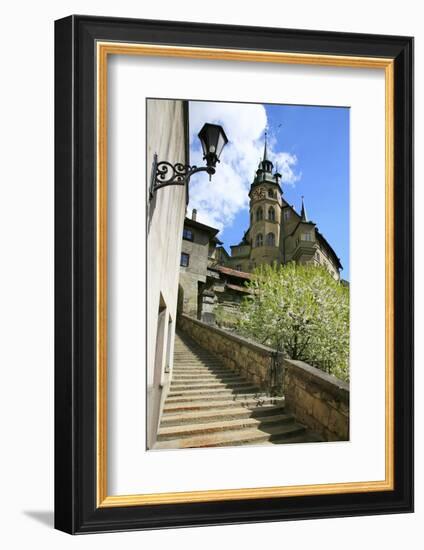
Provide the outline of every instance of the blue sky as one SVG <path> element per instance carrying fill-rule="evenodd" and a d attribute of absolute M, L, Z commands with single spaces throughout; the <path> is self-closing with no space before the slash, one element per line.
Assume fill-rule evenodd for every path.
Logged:
<path fill-rule="evenodd" d="M 190 195 L 189 214 L 191 208 L 198 208 L 198 220 L 220 229 L 219 237 L 229 253 L 229 246 L 240 241 L 249 223 L 249 200 L 247 195 L 258 163 L 263 154 L 264 132 L 268 131 L 268 142 L 269 156 L 282 174 L 282 186 L 285 199 L 299 211 L 303 194 L 309 219 L 315 223 L 340 258 L 343 266 L 342 277 L 349 280 L 349 108 L 340 107 L 245 104 L 210 102 L 190 102 L 190 147 L 191 163 L 202 165 L 200 146 L 197 134 L 204 122 L 222 123 L 230 142 L 224 150 L 216 173 L 210 182 L 204 173 L 193 177 L 190 183 Z"/>

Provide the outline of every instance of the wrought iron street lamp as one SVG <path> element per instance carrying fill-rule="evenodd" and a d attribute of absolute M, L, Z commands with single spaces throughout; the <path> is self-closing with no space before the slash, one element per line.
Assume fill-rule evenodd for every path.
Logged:
<path fill-rule="evenodd" d="M 228 142 L 228 139 L 221 125 L 205 123 L 198 135 L 203 151 L 203 158 L 206 162 L 206 166 L 199 167 L 187 165 L 180 163 L 172 164 L 167 161 L 158 161 L 156 153 L 154 157 L 150 187 L 150 198 L 152 198 L 154 193 L 159 189 L 171 185 L 186 185 L 193 174 L 200 172 L 205 172 L 209 174 L 210 178 L 216 172 L 216 164 L 220 162 L 220 157 L 223 149 Z"/>

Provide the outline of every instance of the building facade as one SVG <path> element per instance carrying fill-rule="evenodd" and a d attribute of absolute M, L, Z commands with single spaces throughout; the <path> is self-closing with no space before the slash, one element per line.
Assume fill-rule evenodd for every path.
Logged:
<path fill-rule="evenodd" d="M 213 324 L 217 321 L 216 313 L 219 306 L 223 312 L 234 315 L 243 297 L 248 291 L 245 286 L 245 282 L 251 279 L 251 274 L 235 270 L 222 264 L 228 257 L 217 236 L 219 230 L 196 221 L 196 210 L 193 210 L 192 218 L 185 217 L 182 238 L 179 285 L 178 311 L 189 315 L 205 322 Z"/>
<path fill-rule="evenodd" d="M 262 264 L 285 264 L 292 261 L 302 264 L 324 265 L 336 280 L 340 280 L 341 263 L 331 246 L 317 228 L 315 223 L 308 219 L 303 197 L 300 214 L 285 200 L 280 183 L 281 175 L 274 170 L 273 164 L 268 158 L 266 140 L 263 159 L 259 164 L 254 180 L 251 185 L 249 193 L 250 203 L 250 225 L 239 244 L 231 246 L 231 255 L 227 254 L 225 250 L 217 252 L 224 264 L 244 272 L 250 272 Z"/>
<path fill-rule="evenodd" d="M 166 394 L 172 370 L 177 304 L 181 240 L 186 209 L 186 188 L 182 186 L 170 186 L 156 191 L 151 199 L 147 196 L 147 298 L 147 442 L 148 449 L 154 445 L 163 399 Z M 147 100 L 147 163 L 148 169 L 146 191 L 148 196 L 151 170 L 154 154 L 158 155 L 159 160 L 166 160 L 173 164 L 177 162 L 188 163 L 188 102 L 176 100 Z"/>
<path fill-rule="evenodd" d="M 245 284 L 251 279 L 251 272 L 257 267 L 264 264 L 283 265 L 292 261 L 302 264 L 324 265 L 336 280 L 340 280 L 341 263 L 331 246 L 317 228 L 315 223 L 309 220 L 303 199 L 300 214 L 285 200 L 280 183 L 281 175 L 274 170 L 273 164 L 268 158 L 266 141 L 263 158 L 259 165 L 249 191 L 250 205 L 250 224 L 239 244 L 231 246 L 231 255 L 226 251 L 217 237 L 218 229 L 199 223 L 196 219 L 197 214 L 194 209 L 192 218 L 185 218 L 182 234 L 179 286 L 179 311 L 209 323 L 222 322 L 236 318 L 241 301 L 249 291 Z"/>
<path fill-rule="evenodd" d="M 211 285 L 211 274 L 208 269 L 210 265 L 216 261 L 215 257 L 217 244 L 222 244 L 216 236 L 219 230 L 204 224 L 200 223 L 196 220 L 196 210 L 193 210 L 191 219 L 186 216 L 184 223 L 180 263 L 179 292 L 179 306 L 183 312 L 191 316 L 201 319 L 206 320 L 208 311 L 207 305 L 210 301 L 208 291 Z"/>

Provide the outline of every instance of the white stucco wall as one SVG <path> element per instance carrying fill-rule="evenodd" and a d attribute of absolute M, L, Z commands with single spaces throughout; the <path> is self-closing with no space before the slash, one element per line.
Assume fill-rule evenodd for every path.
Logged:
<path fill-rule="evenodd" d="M 168 377 L 164 374 L 168 348 L 170 352 L 170 364 L 172 368 L 172 357 L 175 329 L 181 245 L 181 239 L 186 207 L 185 187 L 180 186 L 170 186 L 157 190 L 152 200 L 148 202 L 147 225 L 147 379 L 148 405 L 148 440 L 155 433 L 161 398 L 161 384 L 166 385 Z M 158 154 L 158 161 L 167 161 L 173 164 L 177 162 L 186 163 L 186 123 L 184 111 L 184 102 L 171 100 L 147 100 L 147 186 L 150 185 L 151 170 L 154 154 Z M 160 364 L 156 366 L 158 313 L 160 305 L 165 308 L 164 333 L 158 345 L 162 352 Z"/>

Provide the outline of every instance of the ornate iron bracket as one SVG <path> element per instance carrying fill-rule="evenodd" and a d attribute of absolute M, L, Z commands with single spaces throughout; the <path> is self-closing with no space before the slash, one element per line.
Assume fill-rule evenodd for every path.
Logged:
<path fill-rule="evenodd" d="M 199 172 L 207 172 L 211 177 L 215 172 L 215 168 L 211 166 L 199 167 L 187 165 L 181 163 L 177 163 L 173 165 L 169 162 L 165 161 L 158 162 L 156 153 L 153 162 L 150 186 L 150 200 L 156 191 L 161 188 L 172 185 L 181 185 L 185 186 L 189 181 L 192 175 Z"/>

